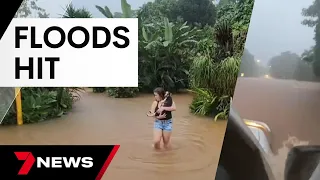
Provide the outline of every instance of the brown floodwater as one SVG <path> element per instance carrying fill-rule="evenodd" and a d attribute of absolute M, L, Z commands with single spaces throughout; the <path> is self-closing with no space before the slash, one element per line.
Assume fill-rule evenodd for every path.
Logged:
<path fill-rule="evenodd" d="M 189 180 L 210 180 L 214 178 L 219 158 L 227 121 L 221 121 L 215 122 L 209 118 L 202 118 L 194 116 L 189 113 L 188 106 L 192 100 L 191 96 L 186 94 L 173 96 L 178 111 L 174 112 L 172 142 L 172 150 L 158 152 L 152 149 L 152 136 L 153 120 L 145 116 L 153 100 L 153 95 L 142 95 L 136 98 L 126 99 L 116 99 L 107 97 L 105 94 L 95 94 L 90 92 L 82 93 L 81 100 L 75 103 L 73 111 L 67 115 L 59 119 L 29 125 L 5 127 L 0 127 L 0 143 L 3 144 L 107 144 L 120 144 L 120 148 L 103 179 L 132 180 L 145 179 L 158 180 L 174 180 L 178 179 Z"/>
<path fill-rule="evenodd" d="M 285 160 L 288 152 L 292 146 L 309 144 L 316 145 L 320 145 L 320 130 L 319 132 L 320 122 L 319 114 L 320 106 L 320 83 L 308 82 L 302 82 L 290 80 L 267 79 L 261 78 L 239 78 L 237 84 L 235 91 L 233 105 L 239 113 L 242 118 L 260 121 L 264 122 L 269 125 L 272 132 L 272 136 L 271 143 L 274 155 L 269 158 L 271 164 L 274 170 L 278 180 L 282 180 Z"/>

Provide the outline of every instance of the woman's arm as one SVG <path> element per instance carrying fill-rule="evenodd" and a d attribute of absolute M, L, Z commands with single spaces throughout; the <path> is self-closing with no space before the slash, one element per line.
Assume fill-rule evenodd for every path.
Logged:
<path fill-rule="evenodd" d="M 176 106 L 174 100 L 172 103 L 172 106 L 168 107 L 162 107 L 158 110 L 162 112 L 163 110 L 168 111 L 176 111 Z"/>
<path fill-rule="evenodd" d="M 154 117 L 156 112 L 155 111 L 157 105 L 157 101 L 154 101 L 151 106 L 150 110 L 147 114 L 147 116 L 152 117 Z"/>
<path fill-rule="evenodd" d="M 166 114 L 165 113 L 158 116 L 155 116 L 156 119 L 162 119 L 166 118 Z"/>
<path fill-rule="evenodd" d="M 147 113 L 148 118 L 149 117 L 152 117 L 156 119 L 162 119 L 166 117 L 166 114 L 161 114 L 157 116 L 154 114 L 156 114 L 155 110 L 158 104 L 157 101 L 154 101 L 151 106 L 149 113 Z"/>

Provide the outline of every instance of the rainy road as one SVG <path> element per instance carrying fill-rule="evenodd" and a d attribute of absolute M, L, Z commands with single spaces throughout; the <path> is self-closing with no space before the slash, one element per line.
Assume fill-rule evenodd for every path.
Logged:
<path fill-rule="evenodd" d="M 306 82 L 302 82 L 287 80 L 268 79 L 258 78 L 239 78 L 235 91 L 233 104 L 235 108 L 240 114 L 242 118 L 250 119 L 264 122 L 268 124 L 272 131 L 273 136 L 272 143 L 273 149 L 276 150 L 282 146 L 282 142 L 288 139 L 288 136 L 294 136 L 303 141 L 309 141 L 310 144 L 320 144 L 320 130 L 319 132 L 320 122 L 319 114 L 320 106 L 320 83 Z"/>
<path fill-rule="evenodd" d="M 283 180 L 284 175 L 283 175 L 287 154 L 292 146 L 301 145 L 320 144 L 320 133 L 319 129 L 320 125 L 320 119 L 318 113 L 320 109 L 320 83 L 306 82 L 300 82 L 296 81 L 258 78 L 239 78 L 235 91 L 233 104 L 235 109 L 237 110 L 242 118 L 265 122 L 271 128 L 272 134 L 271 144 L 274 154 L 269 157 L 268 159 L 277 180 Z"/>

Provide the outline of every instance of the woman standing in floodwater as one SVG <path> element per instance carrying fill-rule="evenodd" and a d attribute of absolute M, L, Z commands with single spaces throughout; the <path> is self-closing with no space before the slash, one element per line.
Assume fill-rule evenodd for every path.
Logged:
<path fill-rule="evenodd" d="M 176 107 L 169 92 L 165 92 L 163 88 L 157 87 L 159 88 L 154 89 L 154 91 L 155 101 L 152 103 L 151 108 L 148 114 L 147 115 L 155 118 L 154 127 L 154 135 L 153 144 L 154 148 L 159 149 L 161 140 L 162 139 L 164 144 L 164 148 L 168 148 L 169 146 L 172 129 L 172 111 L 176 111 Z"/>

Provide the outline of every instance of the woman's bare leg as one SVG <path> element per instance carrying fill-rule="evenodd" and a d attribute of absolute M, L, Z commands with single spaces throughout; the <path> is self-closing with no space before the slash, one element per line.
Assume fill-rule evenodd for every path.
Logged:
<path fill-rule="evenodd" d="M 154 133 L 153 131 L 154 134 L 153 145 L 155 149 L 160 149 L 160 145 L 163 134 L 162 136 L 162 130 L 160 129 L 154 129 Z"/>
<path fill-rule="evenodd" d="M 164 148 L 168 149 L 169 147 L 170 149 L 170 142 L 172 130 L 172 120 L 167 120 L 165 123 L 163 131 L 163 136 Z"/>
<path fill-rule="evenodd" d="M 170 149 L 170 143 L 171 135 L 171 131 L 163 131 L 163 136 L 164 148 L 168 149 L 169 147 Z"/>

